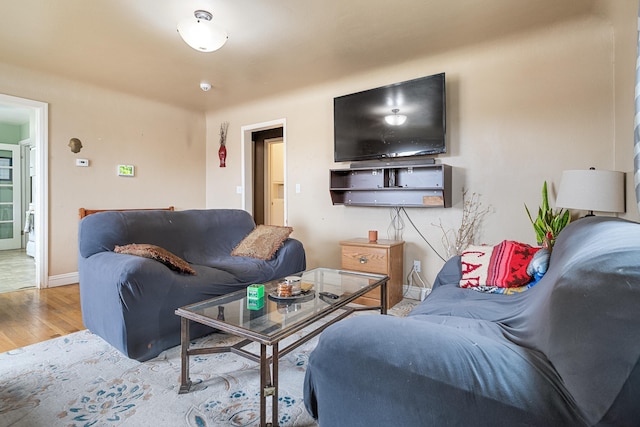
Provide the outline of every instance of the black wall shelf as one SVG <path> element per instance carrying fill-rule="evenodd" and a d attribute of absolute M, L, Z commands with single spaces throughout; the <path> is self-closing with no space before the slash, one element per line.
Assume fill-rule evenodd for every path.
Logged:
<path fill-rule="evenodd" d="M 333 205 L 364 206 L 380 206 L 387 207 L 391 206 L 414 207 L 451 207 L 451 166 L 440 164 L 424 164 L 426 165 L 368 167 L 330 170 L 330 193 Z"/>

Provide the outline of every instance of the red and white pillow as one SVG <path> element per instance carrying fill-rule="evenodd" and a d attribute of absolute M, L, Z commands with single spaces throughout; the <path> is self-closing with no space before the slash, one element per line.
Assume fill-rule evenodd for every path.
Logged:
<path fill-rule="evenodd" d="M 462 276 L 460 282 L 460 287 L 466 288 L 473 287 L 486 286 L 491 256 L 494 248 L 493 246 L 469 246 L 461 255 Z"/>
<path fill-rule="evenodd" d="M 470 246 L 461 254 L 462 276 L 459 287 L 467 288 L 484 287 L 511 288 L 524 286 L 530 282 L 532 278 L 527 273 L 527 267 L 534 255 L 540 248 L 517 242 L 506 240 L 495 246 Z"/>

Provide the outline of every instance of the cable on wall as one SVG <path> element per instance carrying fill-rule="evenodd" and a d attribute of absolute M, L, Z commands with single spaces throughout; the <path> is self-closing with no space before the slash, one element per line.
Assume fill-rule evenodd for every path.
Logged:
<path fill-rule="evenodd" d="M 405 226 L 404 222 L 401 216 L 400 207 L 392 207 L 390 211 L 390 223 L 387 231 L 387 235 L 393 240 L 403 240 L 403 234 Z"/>
<path fill-rule="evenodd" d="M 436 255 L 444 262 L 446 262 L 446 260 L 433 246 L 420 231 L 414 223 L 408 214 L 405 208 L 400 206 L 399 210 L 401 210 L 407 218 L 413 227 L 420 236 Z"/>

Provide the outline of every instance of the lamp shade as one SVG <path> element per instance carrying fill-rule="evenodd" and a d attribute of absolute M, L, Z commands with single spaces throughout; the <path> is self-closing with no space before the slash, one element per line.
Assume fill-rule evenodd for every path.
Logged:
<path fill-rule="evenodd" d="M 212 16 L 209 12 L 203 11 L 195 11 L 193 17 L 184 19 L 179 22 L 177 26 L 178 32 L 184 41 L 192 48 L 202 52 L 211 52 L 220 49 L 226 42 L 228 38 L 226 31 L 214 25 L 211 20 Z"/>
<path fill-rule="evenodd" d="M 568 170 L 563 172 L 556 202 L 557 207 L 582 210 L 605 212 L 625 212 L 624 172 L 591 169 L 589 170 Z"/>

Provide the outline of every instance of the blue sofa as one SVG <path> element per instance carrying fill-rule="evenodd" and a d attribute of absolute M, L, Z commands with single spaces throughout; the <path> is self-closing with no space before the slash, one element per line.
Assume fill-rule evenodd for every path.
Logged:
<path fill-rule="evenodd" d="M 309 359 L 304 386 L 306 408 L 324 426 L 488 426 L 640 426 L 640 240 L 640 224 L 609 217 L 589 217 L 573 222 L 561 232 L 550 258 L 548 271 L 538 283 L 523 293 L 508 295 L 483 293 L 457 286 L 461 273 L 459 257 L 449 260 L 439 274 L 431 294 L 405 318 L 386 316 L 356 316 L 332 325 L 320 335 L 319 342 Z"/>
<path fill-rule="evenodd" d="M 82 313 L 85 326 L 129 357 L 142 361 L 155 357 L 162 351 L 180 343 L 180 318 L 173 313 L 179 307 L 235 291 L 253 283 L 258 283 L 283 277 L 302 271 L 307 267 L 303 245 L 295 239 L 288 238 L 272 259 L 266 261 L 247 257 L 231 256 L 232 249 L 256 227 L 252 218 L 246 211 L 227 209 L 214 210 L 101 212 L 85 217 L 79 224 L 79 259 L 78 264 Z M 113 252 L 115 247 L 132 243 L 157 245 L 186 260 L 195 271 L 195 275 L 183 274 L 172 270 L 158 261 L 138 256 Z M 201 325 L 192 325 L 191 338 L 213 332 Z"/>

